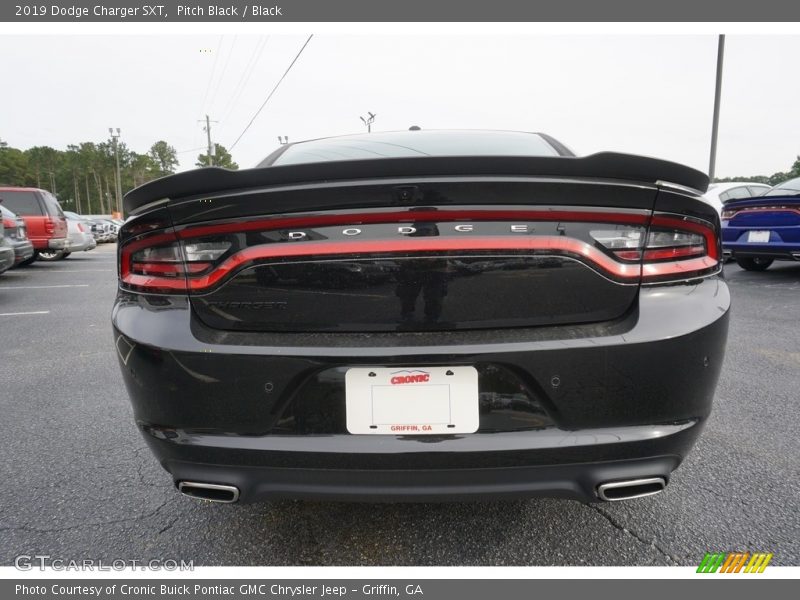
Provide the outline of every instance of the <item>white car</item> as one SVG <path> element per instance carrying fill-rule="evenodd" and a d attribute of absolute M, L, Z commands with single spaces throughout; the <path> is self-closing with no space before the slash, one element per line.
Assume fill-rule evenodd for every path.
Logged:
<path fill-rule="evenodd" d="M 723 205 L 730 200 L 737 199 L 755 197 L 763 195 L 772 187 L 766 184 L 750 182 L 725 182 L 723 183 L 714 183 L 710 184 L 703 198 L 709 202 L 717 211 L 721 215 Z"/>

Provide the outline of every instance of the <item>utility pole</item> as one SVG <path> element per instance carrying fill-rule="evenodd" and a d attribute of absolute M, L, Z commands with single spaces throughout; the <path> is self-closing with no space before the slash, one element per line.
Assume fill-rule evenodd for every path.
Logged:
<path fill-rule="evenodd" d="M 116 211 L 122 214 L 122 204 L 121 179 L 119 158 L 118 145 L 118 139 L 121 134 L 120 128 L 116 128 L 116 135 L 114 135 L 114 129 L 109 127 L 109 132 L 113 141 L 115 155 L 116 165 Z"/>
<path fill-rule="evenodd" d="M 362 116 L 359 117 L 367 128 L 369 134 L 370 132 L 371 134 L 371 126 L 372 124 L 375 120 L 376 114 L 372 113 L 368 111 L 368 113 L 366 113 L 370 116 L 366 118 Z"/>
<path fill-rule="evenodd" d="M 715 94 L 712 129 L 709 169 L 709 179 L 713 181 L 715 174 L 718 132 L 723 68 L 725 40 L 725 34 L 720 34 L 718 40 Z"/>
<path fill-rule="evenodd" d="M 214 148 L 212 144 L 211 133 L 211 122 L 218 123 L 218 121 L 214 121 L 210 119 L 209 115 L 205 115 L 205 123 L 204 130 L 207 134 L 207 148 L 208 166 L 213 166 L 215 153 Z M 203 122 L 202 120 L 197 122 Z"/>

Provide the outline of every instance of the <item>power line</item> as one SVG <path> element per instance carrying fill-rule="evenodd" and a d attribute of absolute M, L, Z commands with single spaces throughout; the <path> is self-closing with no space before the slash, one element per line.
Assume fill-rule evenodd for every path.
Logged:
<path fill-rule="evenodd" d="M 266 38 L 261 39 L 256 46 L 235 87 L 231 97 L 222 112 L 224 115 L 221 120 L 224 125 L 237 104 L 260 60 L 264 50 L 271 36 L 266 36 Z"/>
<path fill-rule="evenodd" d="M 230 46 L 227 57 L 224 64 L 218 81 L 210 100 L 209 107 L 213 109 L 216 97 L 223 82 L 232 56 L 239 35 L 235 35 Z"/>
<path fill-rule="evenodd" d="M 200 110 L 204 110 L 206 106 L 206 102 L 213 82 L 217 64 L 224 35 L 220 35 L 220 36 L 215 53 L 215 57 L 213 62 L 212 69 L 208 84 L 204 96 L 202 105 Z"/>
<path fill-rule="evenodd" d="M 206 146 L 200 146 L 198 147 L 185 150 L 177 151 L 176 150 L 176 154 L 182 154 L 191 152 L 195 152 L 199 150 L 203 150 L 206 149 Z"/>
<path fill-rule="evenodd" d="M 242 132 L 230 147 L 230 151 L 235 147 L 253 123 L 288 74 L 307 46 L 314 34 L 311 34 L 307 39 L 284 73 L 270 92 L 265 100 Z"/>

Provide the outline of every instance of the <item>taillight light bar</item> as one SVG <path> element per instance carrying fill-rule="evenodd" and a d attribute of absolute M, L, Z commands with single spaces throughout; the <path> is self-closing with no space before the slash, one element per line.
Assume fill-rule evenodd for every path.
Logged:
<path fill-rule="evenodd" d="M 792 206 L 774 205 L 770 206 L 763 206 L 734 208 L 723 208 L 721 216 L 721 220 L 729 220 L 733 218 L 738 214 L 747 213 L 772 212 L 780 212 L 796 214 L 800 215 L 800 209 Z"/>
<path fill-rule="evenodd" d="M 188 227 L 163 233 L 146 234 L 124 245 L 120 251 L 120 276 L 123 286 L 136 290 L 152 292 L 204 291 L 220 283 L 235 271 L 259 261 L 302 257 L 384 253 L 401 254 L 472 251 L 482 252 L 501 251 L 572 255 L 621 283 L 655 282 L 705 275 L 719 264 L 718 241 L 712 225 L 680 217 L 660 214 L 651 217 L 642 212 L 616 212 L 568 210 L 424 210 L 356 214 L 312 215 Z M 243 232 L 281 230 L 338 225 L 360 225 L 377 223 L 457 222 L 461 221 L 574 221 L 606 224 L 610 229 L 598 230 L 595 245 L 572 237 L 548 235 L 471 235 L 463 238 L 442 236 L 402 237 L 396 239 L 306 240 L 299 242 L 271 242 L 235 249 L 224 237 Z"/>

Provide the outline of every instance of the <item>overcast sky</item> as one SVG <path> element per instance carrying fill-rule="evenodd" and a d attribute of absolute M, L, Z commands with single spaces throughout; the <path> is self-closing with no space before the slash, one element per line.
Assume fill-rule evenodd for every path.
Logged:
<path fill-rule="evenodd" d="M 374 130 L 407 129 L 411 124 L 427 128 L 481 128 L 545 131 L 582 154 L 612 149 L 669 159 L 707 171 L 714 89 L 717 36 L 412 35 L 316 35 L 278 90 L 232 152 L 241 167 L 251 167 L 278 145 L 277 135 L 288 135 L 291 141 L 364 131 L 359 115 L 377 113 Z M 199 119 L 211 115 L 213 140 L 230 148 L 306 40 L 304 35 L 259 36 L 229 35 L 76 36 L 0 36 L 3 86 L 0 115 L 0 138 L 19 149 L 46 144 L 63 150 L 69 143 L 106 140 L 108 126 L 121 127 L 123 140 L 134 150 L 144 153 L 155 140 L 164 139 L 178 150 L 182 169 L 191 168 L 206 139 Z M 800 36 L 727 37 L 717 176 L 765 174 L 788 169 L 800 151 L 800 80 L 795 69 L 800 57 Z"/>

